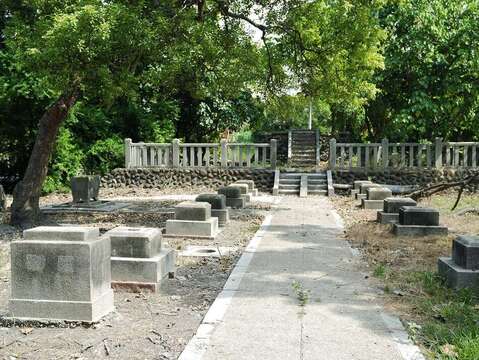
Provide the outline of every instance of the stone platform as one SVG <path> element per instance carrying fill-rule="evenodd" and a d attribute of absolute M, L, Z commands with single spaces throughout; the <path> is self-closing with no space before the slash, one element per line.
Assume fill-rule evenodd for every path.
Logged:
<path fill-rule="evenodd" d="M 443 226 L 418 225 L 409 225 L 393 224 L 393 233 L 397 236 L 423 236 L 448 235 L 448 228 Z"/>
<path fill-rule="evenodd" d="M 99 228 L 77 227 L 40 227 L 24 231 L 24 240 L 14 241 L 11 244 L 11 297 L 9 301 L 9 309 L 12 317 L 20 319 L 37 320 L 58 320 L 95 322 L 114 309 L 113 294 L 111 287 L 110 242 L 109 238 L 99 237 Z"/>
<path fill-rule="evenodd" d="M 457 290 L 464 288 L 479 288 L 479 270 L 466 269 L 458 265 L 450 258 L 444 257 L 438 258 L 438 273 L 443 276 L 446 280 L 446 284 L 450 287 Z"/>
<path fill-rule="evenodd" d="M 369 210 L 382 210 L 383 208 L 383 200 L 372 200 L 362 199 L 361 201 L 361 205 L 362 209 Z"/>
<path fill-rule="evenodd" d="M 201 221 L 185 220 L 167 220 L 166 225 L 166 231 L 163 235 L 163 237 L 168 238 L 192 238 L 208 240 L 214 240 L 219 232 L 218 218 L 214 217 L 209 218 L 211 219 Z"/>
<path fill-rule="evenodd" d="M 398 222 L 399 220 L 399 213 L 389 213 L 382 211 L 378 211 L 377 214 L 377 222 L 381 224 L 393 224 Z"/>

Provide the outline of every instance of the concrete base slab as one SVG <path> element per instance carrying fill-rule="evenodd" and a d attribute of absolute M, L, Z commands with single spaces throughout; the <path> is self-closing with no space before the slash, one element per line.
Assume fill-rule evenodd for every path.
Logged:
<path fill-rule="evenodd" d="M 387 213 L 383 211 L 378 211 L 377 214 L 377 222 L 381 224 L 391 224 L 398 223 L 399 219 L 399 214 L 397 213 Z"/>
<path fill-rule="evenodd" d="M 214 217 L 218 218 L 218 223 L 219 227 L 224 227 L 229 221 L 230 220 L 229 215 L 229 209 L 212 209 L 211 212 L 211 216 Z"/>
<path fill-rule="evenodd" d="M 443 226 L 433 226 L 411 225 L 406 225 L 394 224 L 393 233 L 397 236 L 420 236 L 443 235 L 448 235 L 448 228 Z"/>
<path fill-rule="evenodd" d="M 110 289 L 94 301 L 66 301 L 44 300 L 18 299 L 9 299 L 9 311 L 13 319 L 26 320 L 49 321 L 53 320 L 64 321 L 71 321 L 96 322 L 106 315 L 114 310 L 114 306 L 113 291 Z"/>
<path fill-rule="evenodd" d="M 150 258 L 138 258 L 116 257 L 111 257 L 112 285 L 114 288 L 123 287 L 130 287 L 130 289 L 139 288 L 145 288 L 157 291 L 162 280 L 168 277 L 173 277 L 176 271 L 176 252 L 171 249 L 163 249 L 158 255 Z"/>
<path fill-rule="evenodd" d="M 382 210 L 383 208 L 383 200 L 370 200 L 362 199 L 361 201 L 361 205 L 362 209 L 375 210 Z"/>
<path fill-rule="evenodd" d="M 359 190 L 352 189 L 351 192 L 351 197 L 356 198 L 356 194 L 360 193 L 359 192 Z"/>
<path fill-rule="evenodd" d="M 443 257 L 438 259 L 438 273 L 446 279 L 446 284 L 450 287 L 457 290 L 464 288 L 479 288 L 479 270 L 474 271 L 474 270 L 465 269 L 459 266 L 450 258 Z"/>
<path fill-rule="evenodd" d="M 245 198 L 241 197 L 239 198 L 227 198 L 226 201 L 226 206 L 237 209 L 242 208 L 244 208 L 246 203 Z"/>
<path fill-rule="evenodd" d="M 356 200 L 362 200 L 367 198 L 367 195 L 365 194 L 358 193 L 356 194 L 355 195 Z"/>
<path fill-rule="evenodd" d="M 214 239 L 218 232 L 218 218 L 213 217 L 205 221 L 181 220 L 167 220 L 166 225 L 166 232 L 163 237 L 184 237 L 203 238 L 207 238 Z"/>

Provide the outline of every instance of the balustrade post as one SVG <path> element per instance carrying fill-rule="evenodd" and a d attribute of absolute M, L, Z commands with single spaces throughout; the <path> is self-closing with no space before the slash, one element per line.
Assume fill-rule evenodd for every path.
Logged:
<path fill-rule="evenodd" d="M 288 132 L 288 159 L 287 157 L 288 162 L 289 162 L 292 156 L 292 132 L 290 129 Z"/>
<path fill-rule="evenodd" d="M 442 162 L 442 157 L 443 143 L 442 138 L 438 137 L 436 137 L 435 140 L 435 168 L 438 169 L 442 168 L 443 160 Z"/>
<path fill-rule="evenodd" d="M 179 139 L 173 139 L 172 144 L 172 166 L 175 167 L 179 167 L 180 163 L 180 154 Z"/>
<path fill-rule="evenodd" d="M 333 139 L 330 139 L 329 159 L 329 167 L 332 171 L 333 170 L 336 168 L 336 139 L 332 138 Z"/>
<path fill-rule="evenodd" d="M 276 169 L 277 165 L 277 140 L 275 139 L 271 139 L 270 142 L 270 159 L 271 167 L 272 169 Z"/>
<path fill-rule="evenodd" d="M 388 168 L 389 164 L 389 143 L 387 138 L 383 138 L 385 139 L 382 139 L 382 146 L 381 144 L 382 150 L 382 160 L 383 168 L 386 169 Z"/>
<path fill-rule="evenodd" d="M 131 146 L 132 142 L 131 138 L 126 138 L 124 142 L 125 160 L 125 168 L 131 168 Z"/>
<path fill-rule="evenodd" d="M 221 139 L 220 143 L 221 147 L 221 167 L 226 167 L 228 166 L 227 161 L 227 140 L 225 139 Z"/>

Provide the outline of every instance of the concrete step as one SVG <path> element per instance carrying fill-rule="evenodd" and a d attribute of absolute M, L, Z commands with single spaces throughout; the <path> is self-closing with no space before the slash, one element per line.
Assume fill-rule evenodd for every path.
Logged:
<path fill-rule="evenodd" d="M 280 184 L 299 184 L 300 182 L 300 178 L 280 178 Z"/>
<path fill-rule="evenodd" d="M 327 190 L 308 190 L 308 195 L 325 195 L 326 197 L 327 193 Z"/>
<path fill-rule="evenodd" d="M 299 195 L 299 190 L 290 190 L 280 189 L 279 192 L 279 194 L 286 195 Z"/>
<path fill-rule="evenodd" d="M 309 191 L 320 190 L 327 190 L 327 184 L 321 185 L 312 185 L 308 184 L 308 193 Z"/>
<path fill-rule="evenodd" d="M 279 187 L 279 189 L 282 190 L 282 189 L 287 190 L 298 190 L 299 192 L 300 184 L 281 184 L 280 182 Z"/>
<path fill-rule="evenodd" d="M 280 179 L 287 179 L 285 178 L 292 179 L 296 179 L 300 180 L 301 176 L 300 174 L 294 173 L 280 173 Z"/>

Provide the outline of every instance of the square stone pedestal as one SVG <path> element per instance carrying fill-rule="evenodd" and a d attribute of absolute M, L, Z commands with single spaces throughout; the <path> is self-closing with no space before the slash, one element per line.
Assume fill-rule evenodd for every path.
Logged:
<path fill-rule="evenodd" d="M 147 289 L 155 292 L 159 290 L 162 281 L 169 275 L 174 275 L 175 271 L 175 261 L 176 251 L 162 247 L 162 234 L 160 229 L 156 228 L 126 227 L 120 226 L 106 233 L 104 237 L 109 237 L 111 241 L 112 247 L 111 267 L 112 287 L 137 291 L 143 289 Z"/>
<path fill-rule="evenodd" d="M 393 224 L 393 233 L 397 236 L 421 236 L 444 235 L 448 235 L 448 228 L 443 226 L 414 225 L 409 225 Z"/>
<path fill-rule="evenodd" d="M 389 213 L 382 211 L 378 211 L 377 214 L 377 222 L 381 224 L 391 224 L 398 223 L 399 219 L 399 213 Z"/>
<path fill-rule="evenodd" d="M 438 259 L 438 273 L 445 278 L 447 286 L 457 290 L 464 288 L 479 288 L 479 270 L 472 270 L 463 268 L 456 264 L 451 258 L 442 257 Z"/>
<path fill-rule="evenodd" d="M 174 277 L 176 269 L 176 251 L 164 248 L 155 256 L 147 258 L 119 257 L 111 257 L 112 285 L 113 288 L 126 289 L 136 291 L 143 289 L 149 290 L 156 293 L 160 288 L 164 280 L 169 277 Z"/>
<path fill-rule="evenodd" d="M 226 204 L 227 206 L 232 208 L 239 209 L 244 208 L 246 204 L 246 201 L 244 197 L 239 197 L 241 198 L 227 198 L 226 200 Z"/>
<path fill-rule="evenodd" d="M 383 208 L 383 200 L 370 200 L 362 199 L 361 201 L 361 205 L 362 209 L 373 210 L 382 210 Z"/>
<path fill-rule="evenodd" d="M 247 188 L 247 185 L 239 185 L 237 186 L 231 185 L 224 187 L 218 189 L 218 193 L 226 196 L 226 206 L 234 208 L 244 208 L 246 204 L 246 200 L 242 195 L 242 186 Z"/>
<path fill-rule="evenodd" d="M 114 310 L 113 293 L 111 288 L 110 239 L 105 237 L 99 238 L 99 232 L 98 228 L 74 227 L 42 227 L 28 230 L 24 232 L 24 240 L 15 241 L 11 242 L 11 296 L 9 300 L 9 310 L 13 318 L 33 320 L 57 320 L 95 322 L 105 315 Z"/>
<path fill-rule="evenodd" d="M 219 227 L 224 227 L 229 221 L 229 209 L 227 208 L 223 209 L 212 209 L 211 212 L 211 216 L 214 217 L 218 218 L 218 223 Z"/>
<path fill-rule="evenodd" d="M 204 221 L 182 220 L 167 220 L 166 225 L 166 231 L 164 235 L 166 237 L 185 237 L 212 240 L 215 238 L 219 231 L 218 228 L 218 218 L 212 217 L 209 219 Z"/>

